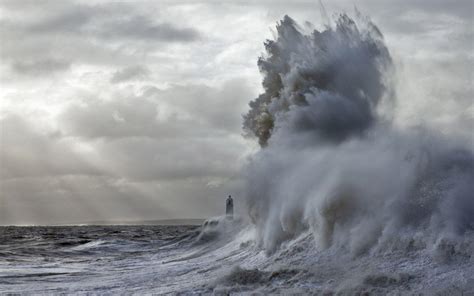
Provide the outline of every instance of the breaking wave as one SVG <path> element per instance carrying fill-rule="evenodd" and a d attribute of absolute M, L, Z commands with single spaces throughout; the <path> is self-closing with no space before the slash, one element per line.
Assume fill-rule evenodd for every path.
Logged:
<path fill-rule="evenodd" d="M 275 39 L 265 42 L 266 54 L 257 61 L 263 76 L 264 92 L 249 104 L 251 109 L 244 117 L 244 129 L 247 135 L 256 136 L 262 148 L 251 157 L 245 172 L 246 186 L 246 204 L 249 216 L 257 228 L 259 245 L 273 253 L 281 243 L 310 229 L 320 248 L 339 247 L 347 248 L 355 256 L 371 251 L 397 247 L 401 241 L 415 241 L 427 248 L 439 245 L 443 239 L 455 240 L 474 230 L 474 160 L 472 148 L 465 145 L 458 139 L 433 131 L 429 127 L 403 128 L 394 124 L 396 96 L 393 80 L 394 66 L 380 30 L 368 19 L 358 15 L 355 21 L 343 13 L 333 26 L 327 26 L 325 30 L 306 33 L 288 15 L 277 24 Z"/>

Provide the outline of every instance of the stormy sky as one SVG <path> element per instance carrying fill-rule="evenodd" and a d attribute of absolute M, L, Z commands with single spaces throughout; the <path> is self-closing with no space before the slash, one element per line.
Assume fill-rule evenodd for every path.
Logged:
<path fill-rule="evenodd" d="M 242 137 L 242 116 L 248 109 L 247 104 L 261 92 L 261 77 L 255 62 L 264 50 L 263 41 L 272 37 L 274 24 L 287 13 L 304 28 L 313 26 L 320 28 L 338 12 L 354 13 L 354 7 L 372 19 L 383 33 L 395 63 L 398 101 L 396 122 L 401 125 L 427 124 L 446 133 L 457 134 L 472 140 L 473 116 L 473 1 L 409 0 L 326 1 L 324 14 L 316 1 L 239 1 L 232 2 L 150 1 L 32 1 L 1 0 L 0 7 L 0 224 L 55 224 L 93 221 L 146 220 L 178 218 L 202 218 L 222 214 L 227 194 L 235 195 L 237 206 L 242 193 L 241 169 L 250 153 L 258 148 L 256 140 Z"/>

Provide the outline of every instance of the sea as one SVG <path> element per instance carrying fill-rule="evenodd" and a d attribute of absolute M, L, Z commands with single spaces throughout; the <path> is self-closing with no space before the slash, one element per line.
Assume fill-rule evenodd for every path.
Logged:
<path fill-rule="evenodd" d="M 201 225 L 117 225 L 95 226 L 16 226 L 0 227 L 0 293 L 5 294 L 29 294 L 54 295 L 60 294 L 107 295 L 134 294 L 181 295 L 416 295 L 474 295 L 474 258 L 470 242 L 452 244 L 447 240 L 435 250 L 412 243 L 403 248 L 354 256 L 342 248 L 319 249 L 311 233 L 303 231 L 300 235 L 284 242 L 276 251 L 270 253 L 261 248 L 255 240 L 255 228 L 237 219 L 231 220 L 224 217 L 216 217 L 208 220 Z"/>

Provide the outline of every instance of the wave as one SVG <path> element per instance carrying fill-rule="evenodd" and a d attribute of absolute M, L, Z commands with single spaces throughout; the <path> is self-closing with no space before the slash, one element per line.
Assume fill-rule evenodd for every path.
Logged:
<path fill-rule="evenodd" d="M 265 42 L 266 55 L 260 58 L 258 64 L 263 76 L 264 93 L 250 103 L 250 110 L 244 117 L 244 129 L 248 135 L 258 138 L 261 149 L 251 157 L 245 171 L 247 212 L 258 231 L 258 241 L 269 253 L 273 252 L 283 243 L 310 228 L 318 246 L 322 248 L 341 247 L 349 249 L 354 257 L 376 249 L 393 248 L 401 238 L 411 237 L 426 246 L 433 246 L 445 237 L 462 239 L 464 234 L 474 231 L 474 158 L 472 148 L 460 139 L 436 132 L 429 127 L 403 128 L 395 124 L 396 110 L 392 108 L 397 99 L 393 84 L 394 66 L 381 32 L 370 20 L 359 15 L 354 19 L 342 13 L 334 25 L 328 25 L 325 30 L 306 33 L 287 15 L 277 26 L 275 39 Z"/>

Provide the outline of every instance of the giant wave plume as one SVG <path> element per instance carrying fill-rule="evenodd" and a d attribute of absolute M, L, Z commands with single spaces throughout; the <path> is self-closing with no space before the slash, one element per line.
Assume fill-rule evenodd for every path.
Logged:
<path fill-rule="evenodd" d="M 452 241 L 462 240 L 464 235 L 474 230 L 474 160 L 472 148 L 460 139 L 437 132 L 428 126 L 405 127 L 395 124 L 397 99 L 394 83 L 395 68 L 381 32 L 370 20 L 358 14 L 355 20 L 342 13 L 333 25 L 326 25 L 324 30 L 307 32 L 286 15 L 277 25 L 274 39 L 265 43 L 266 54 L 259 59 L 258 65 L 263 76 L 263 93 L 249 104 L 251 109 L 244 116 L 244 130 L 247 135 L 256 137 L 261 147 L 251 158 L 245 170 L 246 188 L 246 205 L 249 217 L 257 229 L 259 244 L 271 253 L 282 243 L 310 229 L 319 248 L 345 247 L 355 256 L 374 251 L 415 245 L 425 248 L 435 247 L 448 239 Z"/>

